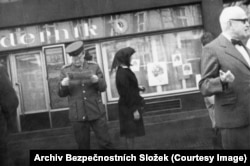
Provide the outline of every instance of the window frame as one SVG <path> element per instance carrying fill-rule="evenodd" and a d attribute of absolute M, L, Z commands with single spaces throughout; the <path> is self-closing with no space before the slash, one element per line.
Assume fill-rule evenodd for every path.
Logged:
<path fill-rule="evenodd" d="M 65 45 L 63 44 L 56 44 L 58 45 L 54 45 L 46 46 L 42 47 L 42 53 L 44 58 L 45 72 L 46 75 L 45 75 L 47 82 L 47 87 L 48 95 L 47 97 L 49 101 L 49 109 L 51 112 L 62 111 L 67 110 L 70 108 L 68 107 L 63 107 L 52 109 L 51 106 L 50 102 L 51 102 L 50 88 L 49 87 L 48 76 L 47 61 L 45 55 L 46 57 L 45 52 L 45 50 L 48 49 L 54 48 L 61 47 L 63 51 L 64 65 L 66 65 L 70 63 L 70 59 L 69 56 L 67 56 L 65 49 Z M 60 71 L 57 72 L 60 73 Z"/>
<path fill-rule="evenodd" d="M 38 50 L 26 51 L 12 53 L 8 56 L 10 56 L 11 68 L 12 76 L 13 80 L 13 84 L 16 89 L 18 92 L 20 102 L 20 106 L 19 112 L 18 110 L 19 115 L 31 114 L 38 113 L 48 112 L 50 111 L 49 107 L 48 92 L 47 82 L 45 72 L 46 69 L 44 61 L 44 57 L 41 50 L 37 49 Z M 33 111 L 25 112 L 24 107 L 23 98 L 23 94 L 22 89 L 18 88 L 18 76 L 17 69 L 16 56 L 21 56 L 27 54 L 36 54 L 34 53 L 38 53 L 41 59 L 41 68 L 42 76 L 44 80 L 44 84 L 43 86 L 44 90 L 45 104 L 45 109 L 41 110 L 37 110 Z"/>

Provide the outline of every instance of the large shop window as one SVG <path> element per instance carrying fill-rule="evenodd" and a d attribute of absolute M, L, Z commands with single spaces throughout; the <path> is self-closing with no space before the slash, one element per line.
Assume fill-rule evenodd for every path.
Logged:
<path fill-rule="evenodd" d="M 136 52 L 132 57 L 132 69 L 136 75 L 140 84 L 146 87 L 146 92 L 142 95 L 147 96 L 153 96 L 161 94 L 168 94 L 193 90 L 197 90 L 197 82 L 199 81 L 200 73 L 200 60 L 201 50 L 200 37 L 202 33 L 202 29 L 198 29 L 194 30 L 190 30 L 182 32 L 171 33 L 159 35 L 140 37 L 124 40 L 106 42 L 101 44 L 104 59 L 105 71 L 108 83 L 108 97 L 109 101 L 117 99 L 118 95 L 115 84 L 115 72 L 110 73 L 112 61 L 115 54 L 119 49 L 129 46 L 134 48 Z"/>
<path fill-rule="evenodd" d="M 45 79 L 43 75 L 43 69 L 41 56 L 40 52 L 32 52 L 28 53 L 15 56 L 16 64 L 17 77 L 17 81 L 16 85 L 18 85 L 19 90 L 21 94 L 21 109 L 24 114 L 25 111 L 25 113 L 37 111 L 44 111 L 48 108 L 46 108 L 45 88 Z"/>
<path fill-rule="evenodd" d="M 140 33 L 140 35 L 125 38 L 101 43 L 101 50 L 103 58 L 104 70 L 108 84 L 107 95 L 109 101 L 116 101 L 119 97 L 116 89 L 115 80 L 115 72 L 111 73 L 111 65 L 115 54 L 119 49 L 130 46 L 136 50 L 136 52 L 132 57 L 132 69 L 137 77 L 139 84 L 145 86 L 146 90 L 142 95 L 150 98 L 161 95 L 175 94 L 184 92 L 197 91 L 197 84 L 200 78 L 200 65 L 201 47 L 200 38 L 203 32 L 201 10 L 199 3 L 195 5 L 189 5 L 170 8 L 164 8 L 156 10 L 143 11 L 135 13 L 133 13 L 135 17 L 129 17 L 129 14 L 122 14 L 117 18 L 120 20 L 121 29 L 137 29 L 136 31 Z M 154 32 L 154 34 L 145 34 L 149 31 Z M 126 28 L 122 28 L 125 22 Z"/>

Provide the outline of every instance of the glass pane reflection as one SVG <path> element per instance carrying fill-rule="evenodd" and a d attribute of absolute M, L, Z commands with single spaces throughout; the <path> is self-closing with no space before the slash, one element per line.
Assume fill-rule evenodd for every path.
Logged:
<path fill-rule="evenodd" d="M 17 74 L 18 82 L 21 88 L 21 93 L 23 97 L 23 102 L 22 100 L 24 112 L 37 111 L 45 110 L 46 108 L 45 96 L 44 85 L 44 80 L 42 72 L 41 57 L 39 53 L 30 53 L 32 54 L 20 55 L 16 56 L 17 72 Z"/>
<path fill-rule="evenodd" d="M 139 83 L 146 87 L 146 92 L 142 95 L 147 96 L 152 96 L 162 94 L 166 94 L 187 91 L 197 89 L 197 79 L 200 73 L 200 67 L 199 69 L 201 50 L 200 37 L 202 33 L 202 29 L 192 30 L 181 32 L 171 33 L 159 35 L 148 36 L 122 40 L 113 41 L 102 43 L 102 52 L 106 66 L 107 65 L 108 71 L 106 71 L 106 75 L 108 75 L 107 81 L 110 82 L 110 87 L 108 91 L 109 100 L 116 99 L 118 95 L 115 84 L 115 72 L 110 73 L 112 61 L 115 54 L 119 49 L 130 46 L 136 50 L 136 52 L 132 57 L 132 69 L 136 75 Z"/>

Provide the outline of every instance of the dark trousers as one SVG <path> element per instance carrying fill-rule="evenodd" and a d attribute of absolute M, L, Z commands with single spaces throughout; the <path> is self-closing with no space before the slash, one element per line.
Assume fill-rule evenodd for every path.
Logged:
<path fill-rule="evenodd" d="M 213 130 L 214 133 L 212 142 L 213 142 L 213 149 L 217 150 L 222 149 L 223 149 L 222 144 L 221 133 L 219 129 L 217 128 L 213 128 L 214 132 Z"/>
<path fill-rule="evenodd" d="M 99 147 L 102 149 L 112 149 L 114 148 L 112 143 L 108 132 L 108 128 L 106 119 L 105 115 L 98 119 L 90 121 L 81 121 L 73 122 L 73 126 L 75 138 L 78 145 L 79 149 L 90 149 L 90 127 L 93 130 L 98 142 Z"/>
<path fill-rule="evenodd" d="M 250 149 L 250 127 L 248 124 L 248 126 L 236 128 L 234 128 L 220 129 L 221 133 L 223 149 Z"/>

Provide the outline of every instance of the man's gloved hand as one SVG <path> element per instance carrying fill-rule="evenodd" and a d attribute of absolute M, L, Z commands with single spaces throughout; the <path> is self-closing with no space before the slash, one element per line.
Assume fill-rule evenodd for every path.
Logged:
<path fill-rule="evenodd" d="M 220 70 L 220 78 L 223 83 L 231 83 L 235 80 L 235 76 L 234 76 L 229 69 L 227 72 L 222 72 L 224 71 Z"/>
<path fill-rule="evenodd" d="M 61 82 L 61 85 L 64 86 L 69 86 L 69 77 L 65 77 Z"/>
<path fill-rule="evenodd" d="M 90 79 L 92 83 L 97 83 L 99 79 L 97 75 L 92 75 Z"/>

